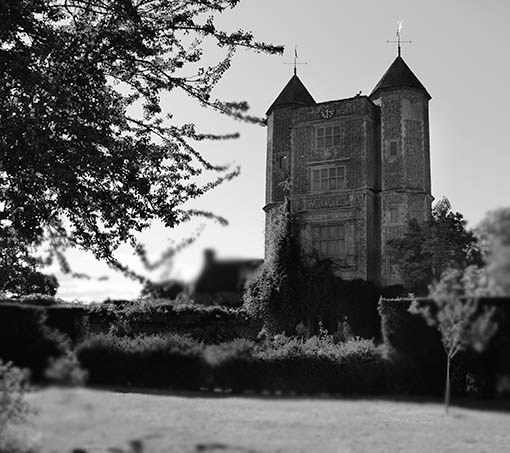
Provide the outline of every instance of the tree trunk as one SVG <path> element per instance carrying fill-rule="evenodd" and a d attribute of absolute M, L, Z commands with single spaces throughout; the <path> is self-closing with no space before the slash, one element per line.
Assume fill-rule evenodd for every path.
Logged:
<path fill-rule="evenodd" d="M 445 393 L 444 400 L 445 408 L 445 412 L 447 416 L 449 412 L 450 398 L 450 365 L 451 359 L 449 355 L 447 355 L 447 369 L 446 374 Z"/>

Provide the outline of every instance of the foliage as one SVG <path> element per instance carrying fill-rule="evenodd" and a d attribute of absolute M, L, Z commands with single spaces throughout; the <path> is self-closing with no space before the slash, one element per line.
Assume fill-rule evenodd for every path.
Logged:
<path fill-rule="evenodd" d="M 443 367 L 443 350 L 440 337 L 436 329 L 427 325 L 422 317 L 412 315 L 408 310 L 412 301 L 408 299 L 380 299 L 378 308 L 381 319 L 381 330 L 386 356 L 391 363 L 391 372 L 389 377 L 395 390 L 400 393 L 436 395 L 440 393 L 444 382 L 442 373 Z M 420 300 L 422 304 L 433 302 L 429 300 Z"/>
<path fill-rule="evenodd" d="M 501 208 L 488 213 L 477 228 L 477 234 L 480 240 L 481 246 L 487 265 L 487 272 L 488 276 L 492 281 L 495 287 L 493 292 L 498 292 L 499 294 L 510 295 L 510 208 Z"/>
<path fill-rule="evenodd" d="M 271 212 L 271 222 L 267 232 L 268 250 L 265 261 L 255 276 L 247 284 L 243 299 L 245 307 L 251 315 L 262 319 L 267 330 L 274 333 L 288 332 L 292 334 L 299 323 L 306 322 L 309 333 L 321 319 L 339 319 L 338 306 L 337 298 L 340 281 L 335 275 L 333 264 L 330 260 L 320 259 L 313 256 L 305 256 L 300 252 L 293 228 L 294 221 L 290 213 L 289 201 L 287 200 Z"/>
<path fill-rule="evenodd" d="M 82 367 L 88 371 L 90 383 L 101 384 L 129 385 L 187 389 L 199 389 L 204 383 L 205 364 L 202 352 L 203 346 L 190 338 L 171 334 L 128 337 L 120 337 L 110 333 L 93 335 L 76 347 L 76 354 Z"/>
<path fill-rule="evenodd" d="M 47 264 L 56 259 L 68 270 L 62 250 L 71 245 L 91 251 L 96 257 L 129 274 L 128 270 L 113 257 L 120 243 L 129 242 L 146 262 L 144 247 L 136 241 L 137 234 L 158 219 L 169 228 L 196 215 L 215 217 L 210 213 L 182 209 L 183 204 L 238 174 L 239 170 L 208 163 L 192 145 L 196 141 L 236 138 L 237 134 L 218 135 L 198 132 L 193 124 L 175 125 L 170 112 L 163 112 L 161 102 L 162 94 L 180 90 L 200 104 L 237 119 L 259 123 L 259 119 L 248 116 L 248 103 L 214 100 L 211 92 L 229 67 L 236 49 L 240 47 L 273 54 L 282 53 L 283 47 L 256 42 L 251 33 L 240 30 L 229 33 L 217 28 L 215 21 L 218 14 L 236 6 L 239 0 L 177 1 L 155 0 L 5 0 L 0 8 L 0 158 L 0 239 L 9 246 L 16 258 L 0 263 L 5 270 L 7 262 L 16 263 L 20 269 L 32 267 L 35 246 L 47 243 L 50 249 L 40 264 Z M 220 172 L 218 177 L 203 186 L 194 178 L 204 170 Z M 218 48 L 220 61 L 208 65 L 210 44 Z"/>
<path fill-rule="evenodd" d="M 90 373 L 91 382 L 100 383 L 182 388 L 218 388 L 231 391 L 254 391 L 332 393 L 371 393 L 384 391 L 386 387 L 385 364 L 379 351 L 370 340 L 356 340 L 341 344 L 335 344 L 330 337 L 313 337 L 305 341 L 280 335 L 261 343 L 242 339 L 216 345 L 204 345 L 185 337 L 179 337 L 175 335 L 141 336 L 134 338 L 119 337 L 109 334 L 91 337 L 78 347 L 77 354 L 81 363 Z"/>
<path fill-rule="evenodd" d="M 166 299 L 175 300 L 179 294 L 183 293 L 186 289 L 186 285 L 182 282 L 177 280 L 170 280 L 159 283 L 146 282 L 142 288 L 141 297 L 145 297 L 162 299 Z"/>
<path fill-rule="evenodd" d="M 471 297 L 465 297 L 465 288 L 463 284 L 464 274 L 456 269 L 444 274 L 443 278 L 432 287 L 431 296 L 435 302 L 435 306 L 421 305 L 416 299 L 409 308 L 410 313 L 422 315 L 429 325 L 437 328 L 440 334 L 447 360 L 447 366 L 445 396 L 445 406 L 447 414 L 450 400 L 450 368 L 451 362 L 459 352 L 471 349 L 480 352 L 484 350 L 498 328 L 494 321 L 494 308 L 480 307 L 477 298 Z"/>
<path fill-rule="evenodd" d="M 482 261 L 480 252 L 475 235 L 470 231 L 466 230 L 462 214 L 452 211 L 448 200 L 444 198 L 433 207 L 431 219 L 423 223 L 418 223 L 415 218 L 408 221 L 408 228 L 403 237 L 390 240 L 388 243 L 390 256 L 397 266 L 404 286 L 413 293 L 420 295 L 426 295 L 429 284 L 439 281 L 444 271 L 450 268 L 465 268 L 470 265 L 480 265 Z"/>
<path fill-rule="evenodd" d="M 46 368 L 51 357 L 58 357 L 70 349 L 71 345 L 68 337 L 60 332 L 47 326 L 45 308 L 26 306 L 15 304 L 3 304 L 1 308 L 0 325 L 0 359 L 11 361 L 17 366 L 27 368 L 31 371 L 33 379 L 42 379 Z"/>
<path fill-rule="evenodd" d="M 289 321 L 289 314 L 293 313 L 293 307 L 291 297 L 291 283 L 289 282 L 288 267 L 291 243 L 289 203 L 287 199 L 283 204 L 273 209 L 271 213 L 271 222 L 266 231 L 267 250 L 265 261 L 253 277 L 247 282 L 243 300 L 245 306 L 250 315 L 262 319 L 267 329 L 278 332 L 287 329 L 292 329 L 294 320 Z"/>
<path fill-rule="evenodd" d="M 30 409 L 24 397 L 27 390 L 27 375 L 18 368 L 14 367 L 10 362 L 4 363 L 0 358 L 0 439 L 2 439 L 4 432 L 9 424 L 14 424 L 26 421 L 30 413 Z"/>
<path fill-rule="evenodd" d="M 335 298 L 337 306 L 337 317 L 332 320 L 341 320 L 343 315 L 344 324 L 342 327 L 348 329 L 353 337 L 372 338 L 380 339 L 381 333 L 381 323 L 378 311 L 378 303 L 381 295 L 381 291 L 375 284 L 359 279 L 348 281 L 340 281 L 338 291 Z M 348 335 L 344 331 L 344 337 L 348 337 Z M 336 326 L 330 326 L 330 330 Z"/>
<path fill-rule="evenodd" d="M 79 386 L 84 385 L 87 379 L 88 373 L 82 369 L 76 356 L 72 351 L 67 351 L 66 354 L 59 357 L 50 359 L 49 365 L 45 372 L 45 377 L 52 382 L 64 385 Z"/>

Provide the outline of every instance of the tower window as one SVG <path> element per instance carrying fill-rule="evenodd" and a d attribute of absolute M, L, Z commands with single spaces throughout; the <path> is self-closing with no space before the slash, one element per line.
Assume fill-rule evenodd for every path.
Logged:
<path fill-rule="evenodd" d="M 311 229 L 312 241 L 312 247 L 318 252 L 321 257 L 334 259 L 337 258 L 345 258 L 345 226 L 342 224 L 330 224 L 328 225 L 312 225 Z"/>
<path fill-rule="evenodd" d="M 327 148 L 340 145 L 341 137 L 340 130 L 340 126 L 330 126 L 326 127 L 316 128 L 316 144 L 318 149 Z"/>
<path fill-rule="evenodd" d="M 393 141 L 389 142 L 389 156 L 392 157 L 396 157 L 398 154 L 398 142 L 396 141 Z"/>
<path fill-rule="evenodd" d="M 392 224 L 398 224 L 399 222 L 399 212 L 397 207 L 393 207 L 389 209 L 389 222 Z"/>
<path fill-rule="evenodd" d="M 280 170 L 286 170 L 287 168 L 286 161 L 287 163 L 287 156 L 283 155 L 284 156 L 279 156 L 278 162 L 278 166 Z"/>
<path fill-rule="evenodd" d="M 334 166 L 332 167 L 324 167 L 313 169 L 311 171 L 311 192 L 322 192 L 333 191 L 345 188 L 346 182 L 346 177 L 345 166 Z"/>

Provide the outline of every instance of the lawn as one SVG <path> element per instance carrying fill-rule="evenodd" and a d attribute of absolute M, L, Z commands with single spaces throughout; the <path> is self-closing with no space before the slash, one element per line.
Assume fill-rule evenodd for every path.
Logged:
<path fill-rule="evenodd" d="M 131 451 L 130 442 L 141 441 L 143 453 L 166 452 L 347 452 L 508 452 L 510 447 L 510 413 L 497 406 L 488 411 L 475 403 L 473 408 L 453 407 L 450 416 L 446 417 L 439 402 L 416 402 L 403 400 L 366 399 L 304 398 L 232 396 L 202 393 L 127 392 L 110 390 L 48 388 L 31 393 L 28 401 L 40 411 L 33 418 L 33 431 L 37 433 L 42 452 L 70 452 L 77 447 L 85 448 L 88 453 L 99 452 Z"/>

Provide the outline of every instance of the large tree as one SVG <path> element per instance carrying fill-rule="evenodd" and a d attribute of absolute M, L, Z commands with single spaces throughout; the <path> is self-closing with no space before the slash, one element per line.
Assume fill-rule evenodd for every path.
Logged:
<path fill-rule="evenodd" d="M 480 240 L 482 250 L 487 266 L 487 272 L 488 276 L 496 287 L 494 293 L 501 295 L 510 295 L 510 207 L 489 211 L 486 215 L 477 228 L 477 234 Z"/>
<path fill-rule="evenodd" d="M 208 163 L 193 147 L 194 140 L 233 138 L 235 134 L 221 136 L 198 132 L 192 124 L 177 125 L 172 120 L 171 112 L 161 110 L 160 98 L 163 93 L 181 90 L 202 105 L 241 120 L 261 122 L 247 114 L 247 102 L 223 102 L 212 98 L 212 90 L 229 67 L 236 48 L 241 47 L 269 53 L 282 53 L 282 47 L 256 42 L 251 33 L 240 30 L 228 33 L 215 26 L 215 15 L 239 4 L 238 0 L 5 0 L 0 3 L 0 237 L 22 244 L 23 251 L 47 241 L 51 244 L 49 258 L 62 258 L 61 251 L 64 246 L 76 246 L 93 252 L 95 256 L 118 268 L 123 268 L 114 258 L 114 252 L 121 243 L 129 242 L 143 255 L 143 248 L 136 240 L 136 235 L 158 218 L 169 228 L 198 213 L 182 209 L 182 204 L 237 174 L 237 170 Z M 212 40 L 224 52 L 218 61 L 208 65 L 202 62 Z M 220 172 L 209 184 L 199 185 L 194 179 L 203 169 Z"/>
<path fill-rule="evenodd" d="M 431 219 L 426 222 L 420 223 L 413 219 L 408 222 L 408 229 L 402 237 L 389 241 L 389 252 L 398 269 L 404 286 L 419 295 L 426 295 L 429 285 L 440 280 L 444 272 L 450 268 L 463 269 L 471 265 L 480 265 L 482 260 L 476 237 L 473 232 L 466 229 L 466 223 L 461 214 L 453 211 L 448 200 L 444 198 L 433 207 Z"/>

